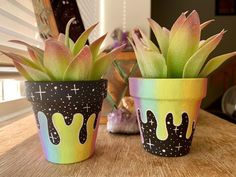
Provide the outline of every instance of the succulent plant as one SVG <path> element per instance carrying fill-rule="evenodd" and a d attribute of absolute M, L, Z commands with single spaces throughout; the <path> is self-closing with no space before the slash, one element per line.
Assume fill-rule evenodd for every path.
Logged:
<path fill-rule="evenodd" d="M 172 27 L 170 31 L 166 28 L 162 27 L 152 19 L 148 19 L 151 28 L 155 36 L 158 43 L 158 47 L 149 39 L 145 35 L 140 29 L 141 37 L 133 30 L 132 35 L 133 42 L 130 38 L 130 42 L 134 49 L 137 59 L 142 76 L 148 78 L 187 78 L 206 77 L 220 66 L 224 62 L 235 55 L 236 55 L 236 51 L 215 57 L 206 62 L 209 55 L 217 46 L 221 40 L 223 36 L 226 31 L 223 30 L 219 33 L 204 40 L 200 40 L 201 36 L 201 31 L 209 24 L 215 20 L 210 20 L 204 23 L 200 24 L 199 14 L 194 10 L 186 17 L 187 12 L 182 13 L 175 22 Z"/>
<path fill-rule="evenodd" d="M 13 53 L 1 51 L 2 53 L 6 55 L 12 59 L 15 66 L 18 70 L 21 75 L 25 77 L 26 80 L 33 81 L 67 81 L 90 80 L 97 80 L 101 78 L 111 64 L 115 54 L 120 51 L 121 51 L 124 46 L 121 46 L 112 50 L 111 52 L 107 53 L 100 51 L 100 48 L 106 36 L 106 34 L 102 36 L 93 42 L 89 45 L 86 45 L 86 43 L 90 34 L 96 26 L 97 24 L 90 27 L 82 33 L 75 43 L 69 38 L 69 32 L 70 26 L 74 19 L 73 17 L 67 24 L 65 35 L 60 33 L 57 40 L 52 38 L 45 41 L 45 50 L 40 49 L 34 46 L 32 46 L 24 42 L 16 40 L 9 41 L 15 43 L 24 45 L 27 47 L 30 58 Z"/>

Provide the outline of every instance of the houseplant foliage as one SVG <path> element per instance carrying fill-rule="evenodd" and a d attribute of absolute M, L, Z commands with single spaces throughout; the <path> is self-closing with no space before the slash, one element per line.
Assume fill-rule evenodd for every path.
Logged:
<path fill-rule="evenodd" d="M 194 10 L 187 16 L 187 12 L 181 14 L 175 22 L 170 30 L 163 28 L 157 23 L 151 19 L 147 19 L 158 42 L 158 48 L 153 42 L 147 38 L 143 32 L 139 30 L 140 34 L 134 31 L 130 40 L 135 52 L 139 67 L 143 78 L 137 78 L 133 77 L 129 79 L 130 89 L 130 93 L 134 98 L 136 112 L 139 123 L 141 139 L 145 150 L 153 154 L 163 156 L 172 156 L 176 157 L 185 155 L 189 152 L 202 99 L 206 96 L 207 86 L 207 76 L 215 70 L 224 62 L 236 54 L 236 52 L 221 55 L 213 58 L 206 62 L 209 55 L 217 46 L 221 40 L 225 32 L 224 30 L 217 34 L 212 36 L 205 40 L 200 40 L 201 36 L 201 31 L 209 24 L 213 21 L 212 19 L 200 25 L 198 13 Z"/>
<path fill-rule="evenodd" d="M 206 77 L 220 66 L 224 62 L 236 54 L 236 52 L 227 53 L 213 58 L 206 62 L 209 55 L 217 46 L 221 42 L 222 38 L 226 31 L 224 30 L 212 36 L 205 40 L 201 40 L 201 33 L 204 28 L 215 20 L 210 20 L 201 24 L 198 13 L 194 10 L 187 16 L 187 12 L 181 14 L 178 18 L 173 25 L 169 31 L 166 27 L 162 27 L 152 19 L 148 19 L 151 28 L 155 36 L 158 43 L 159 47 L 158 47 L 150 40 L 146 37 L 144 33 L 140 30 L 142 38 L 139 38 L 135 32 L 132 33 L 133 43 L 130 39 L 131 44 L 133 45 L 141 73 L 143 77 L 148 78 L 196 78 L 200 77 L 202 78 Z"/>
<path fill-rule="evenodd" d="M 103 101 L 107 93 L 107 80 L 101 78 L 111 63 L 115 54 L 123 48 L 122 46 L 113 50 L 109 53 L 105 53 L 99 50 L 106 36 L 105 34 L 89 45 L 86 45 L 89 35 L 98 24 L 92 26 L 82 33 L 75 43 L 69 37 L 69 31 L 70 25 L 74 19 L 71 19 L 67 25 L 65 34 L 60 34 L 57 39 L 49 39 L 45 41 L 45 51 L 21 41 L 11 40 L 11 42 L 24 45 L 27 47 L 30 58 L 12 53 L 2 51 L 2 53 L 10 57 L 18 70 L 27 80 L 25 83 L 26 89 L 26 97 L 31 102 L 34 112 L 39 130 L 40 139 L 46 159 L 50 162 L 64 164 L 79 162 L 91 157 L 94 153 L 97 134 Z"/>
<path fill-rule="evenodd" d="M 106 34 L 102 36 L 89 45 L 86 45 L 89 36 L 94 29 L 98 24 L 93 25 L 86 30 L 81 35 L 76 41 L 75 44 L 69 37 L 69 31 L 70 25 L 74 19 L 73 17 L 67 24 L 65 35 L 60 33 L 57 39 L 49 39 L 45 41 L 45 50 L 40 49 L 36 47 L 21 41 L 15 40 L 9 41 L 15 43 L 24 45 L 27 47 L 30 58 L 16 54 L 2 51 L 2 53 L 6 55 L 12 59 L 15 66 L 18 70 L 22 76 L 24 76 L 26 80 L 31 81 L 68 81 L 91 80 L 99 80 L 103 75 L 112 62 L 115 54 L 121 50 L 123 46 L 114 49 L 108 53 L 103 53 L 100 48 L 106 36 Z"/>

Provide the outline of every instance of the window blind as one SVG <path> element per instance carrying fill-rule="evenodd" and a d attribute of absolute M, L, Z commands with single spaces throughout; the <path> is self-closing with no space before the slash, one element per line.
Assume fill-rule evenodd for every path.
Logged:
<path fill-rule="evenodd" d="M 1 0 L 0 3 L 0 50 L 6 51 L 10 51 L 25 55 L 27 54 L 26 49 L 24 46 L 19 45 L 8 42 L 9 40 L 14 39 L 21 40 L 36 46 L 42 48 L 43 44 L 42 40 L 40 38 L 35 17 L 32 2 L 31 0 L 23 0 L 25 1 L 17 0 Z M 6 66 L 12 65 L 12 64 L 11 60 L 7 57 L 3 55 L 0 55 L 0 66 Z"/>
<path fill-rule="evenodd" d="M 84 24 L 85 28 L 86 29 L 90 27 L 92 25 L 98 22 L 99 22 L 100 3 L 101 0 L 76 0 L 77 4 L 78 7 Z M 100 34 L 99 27 L 97 27 L 92 33 L 89 37 L 89 41 L 90 43 L 92 42 L 100 36 Z"/>
<path fill-rule="evenodd" d="M 129 31 L 137 27 L 141 28 L 149 37 L 150 32 L 150 28 L 147 24 L 147 18 L 150 18 L 151 14 L 151 0 L 137 0 L 139 1 L 131 0 L 76 0 L 78 6 L 86 29 L 87 28 L 94 23 L 99 22 L 98 26 L 95 30 L 90 37 L 90 42 L 102 35 L 108 32 L 108 36 L 105 41 L 104 46 L 112 44 L 113 42 L 111 35 L 115 28 L 119 28 L 125 31 Z"/>

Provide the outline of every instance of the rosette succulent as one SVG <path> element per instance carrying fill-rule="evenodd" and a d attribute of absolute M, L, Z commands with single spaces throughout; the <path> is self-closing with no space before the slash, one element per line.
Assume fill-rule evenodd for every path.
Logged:
<path fill-rule="evenodd" d="M 24 42 L 16 40 L 11 40 L 10 42 L 21 44 L 26 46 L 30 57 L 29 58 L 13 53 L 1 51 L 2 53 L 6 55 L 12 59 L 15 66 L 18 70 L 21 75 L 25 77 L 26 80 L 33 81 L 67 81 L 90 80 L 99 80 L 103 75 L 111 64 L 115 54 L 121 50 L 122 50 L 123 46 L 113 49 L 111 52 L 107 53 L 100 51 L 100 48 L 106 36 L 106 34 L 102 36 L 93 42 L 89 45 L 86 45 L 86 43 L 90 34 L 96 26 L 97 24 L 90 27 L 82 33 L 75 43 L 69 38 L 69 30 L 70 26 L 74 19 L 73 17 L 67 24 L 65 35 L 60 33 L 57 39 L 52 38 L 45 41 L 45 50 L 30 45 Z"/>
<path fill-rule="evenodd" d="M 224 30 L 217 34 L 212 36 L 205 40 L 201 40 L 201 31 L 214 20 L 210 20 L 201 24 L 198 13 L 194 10 L 186 17 L 187 12 L 181 14 L 172 26 L 170 30 L 164 27 L 163 28 L 152 19 L 148 19 L 149 23 L 158 43 L 158 48 L 151 40 L 150 41 L 140 29 L 141 36 L 134 31 L 132 33 L 132 37 L 133 41 L 130 40 L 135 52 L 142 76 L 148 78 L 189 78 L 206 77 L 220 66 L 224 62 L 228 59 L 236 55 L 236 52 L 227 53 L 213 58 L 206 62 L 209 55 L 218 45 L 226 31 Z"/>

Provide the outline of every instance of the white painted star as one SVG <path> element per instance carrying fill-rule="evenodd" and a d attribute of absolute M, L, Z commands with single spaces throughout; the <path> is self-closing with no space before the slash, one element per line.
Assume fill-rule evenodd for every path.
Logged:
<path fill-rule="evenodd" d="M 35 97 L 32 92 L 31 93 L 31 98 L 33 102 Z"/>
<path fill-rule="evenodd" d="M 179 149 L 177 150 L 180 151 L 180 149 L 182 146 L 181 147 L 180 142 L 177 147 L 176 145 L 175 148 Z"/>
<path fill-rule="evenodd" d="M 88 105 L 87 103 L 85 107 L 82 108 L 85 109 L 87 110 L 88 113 L 88 110 L 92 107 L 88 106 Z"/>
<path fill-rule="evenodd" d="M 68 94 L 66 95 L 68 96 L 66 96 L 68 100 L 70 100 L 72 96 Z"/>
<path fill-rule="evenodd" d="M 151 126 L 155 123 L 151 120 L 150 122 Z"/>
<path fill-rule="evenodd" d="M 175 131 L 175 135 L 179 129 L 178 129 L 176 125 L 175 129 L 172 129 Z"/>
<path fill-rule="evenodd" d="M 77 86 L 74 84 L 73 87 L 74 88 L 70 90 L 75 92 L 76 95 L 78 93 L 76 92 L 80 89 L 75 87 Z"/>
<path fill-rule="evenodd" d="M 151 150 L 153 145 L 154 146 L 154 144 L 152 144 L 151 139 L 149 137 L 149 143 L 148 141 L 147 146 L 148 144 Z"/>
<path fill-rule="evenodd" d="M 39 86 L 39 91 L 38 91 L 34 93 L 38 93 L 40 96 L 40 100 L 42 100 L 42 94 L 45 94 L 46 92 L 47 91 L 42 91 L 40 84 Z"/>

